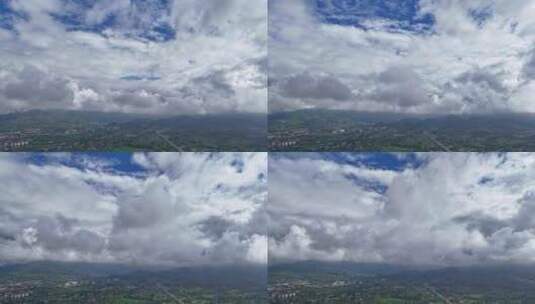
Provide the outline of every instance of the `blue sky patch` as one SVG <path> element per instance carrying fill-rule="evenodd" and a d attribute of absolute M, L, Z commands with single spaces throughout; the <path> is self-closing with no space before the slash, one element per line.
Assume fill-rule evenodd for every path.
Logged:
<path fill-rule="evenodd" d="M 171 12 L 171 2 L 168 0 L 131 0 L 129 9 L 116 10 L 112 10 L 98 21 L 90 21 L 87 15 L 90 10 L 95 9 L 95 5 L 102 3 L 96 0 L 63 0 L 63 10 L 60 12 L 51 12 L 50 14 L 56 21 L 64 26 L 67 31 L 83 31 L 101 34 L 106 30 L 112 29 L 130 38 L 148 40 L 158 42 L 163 42 L 175 39 L 176 33 L 168 18 Z M 22 20 L 28 20 L 24 12 L 14 11 L 10 4 L 11 0 L 2 0 L 0 3 L 0 27 L 9 30 L 13 30 L 16 23 Z"/>
<path fill-rule="evenodd" d="M 353 174 L 347 174 L 343 176 L 349 180 L 353 182 L 357 186 L 361 187 L 367 191 L 370 191 L 375 192 L 379 194 L 383 194 L 387 191 L 388 187 L 387 185 L 375 181 L 371 181 L 358 176 Z"/>
<path fill-rule="evenodd" d="M 21 12 L 14 11 L 10 5 L 11 0 L 0 0 L 0 28 L 8 30 L 14 30 L 14 25 L 15 27 L 16 22 L 23 20 L 27 20 L 27 15 Z"/>
<path fill-rule="evenodd" d="M 485 176 L 481 178 L 478 183 L 480 185 L 485 185 L 490 183 L 494 181 L 495 180 L 491 177 Z"/>
<path fill-rule="evenodd" d="M 352 153 L 330 152 L 317 153 L 305 152 L 300 152 L 286 153 L 283 152 L 279 153 L 270 153 L 270 159 L 300 159 L 304 158 L 309 159 L 320 159 L 346 165 L 376 169 L 395 171 L 399 172 L 409 168 L 416 169 L 426 164 L 428 160 L 426 158 L 418 156 L 416 153 Z"/>
<path fill-rule="evenodd" d="M 494 11 L 492 5 L 489 5 L 475 9 L 469 10 L 469 14 L 472 18 L 479 26 L 483 26 L 487 20 L 488 20 L 493 17 L 494 13 Z"/>
<path fill-rule="evenodd" d="M 121 174 L 139 174 L 145 172 L 145 169 L 132 161 L 132 153 L 118 153 L 96 152 L 94 153 L 71 153 L 67 154 L 57 153 L 29 153 L 23 155 L 25 162 L 39 166 L 44 166 L 54 164 L 58 164 L 82 170 L 86 170 L 88 168 L 87 161 L 104 164 L 106 164 L 105 169 L 107 171 L 112 171 Z"/>
<path fill-rule="evenodd" d="M 63 12 L 49 13 L 56 21 L 64 25 L 67 31 L 83 31 L 97 33 L 101 33 L 108 29 L 113 29 L 118 30 L 128 37 L 133 38 L 145 39 L 153 41 L 167 41 L 175 38 L 176 33 L 172 25 L 165 21 L 164 17 L 170 15 L 170 6 L 171 4 L 169 0 L 152 0 L 148 1 L 138 0 L 130 0 L 130 9 L 127 11 L 119 11 L 106 15 L 100 22 L 92 23 L 88 22 L 86 14 L 90 10 L 99 2 L 95 0 L 63 0 L 64 8 Z M 2 0 L 0 3 L 0 27 L 6 29 L 13 30 L 16 23 L 22 20 L 28 20 L 28 16 L 23 12 L 13 10 L 10 4 L 11 0 Z M 128 28 L 122 28 L 122 23 L 126 20 L 128 24 Z"/>
<path fill-rule="evenodd" d="M 418 32 L 423 32 L 431 29 L 434 24 L 434 18 L 431 14 L 421 15 L 418 13 L 419 7 L 419 0 L 401 0 L 403 1 L 383 0 L 376 1 L 368 0 L 316 0 L 315 5 L 316 13 L 323 22 L 341 25 L 353 26 L 364 29 L 369 29 L 368 21 L 375 20 L 383 20 L 391 22 L 386 29 L 394 31 L 399 30 L 408 30 Z"/>
<path fill-rule="evenodd" d="M 425 32 L 431 30 L 434 24 L 434 18 L 431 14 L 420 15 L 418 11 L 419 9 L 419 0 L 404 0 L 400 1 L 394 0 L 380 0 L 376 1 L 368 0 L 315 0 L 315 10 L 317 15 L 323 22 L 340 25 L 352 26 L 364 29 L 369 30 L 368 21 L 375 20 L 383 20 L 391 22 L 385 28 L 392 31 L 407 30 L 417 32 Z"/>
<path fill-rule="evenodd" d="M 323 153 L 321 154 L 324 159 L 333 161 L 337 163 L 351 165 L 360 167 L 364 166 L 369 168 L 396 171 L 402 171 L 407 168 L 417 168 L 424 164 L 425 160 L 421 159 L 415 154 L 410 153 L 406 154 L 378 153 Z"/>
<path fill-rule="evenodd" d="M 242 173 L 245 165 L 243 161 L 243 160 L 236 158 L 231 162 L 231 166 L 235 168 L 237 173 Z"/>

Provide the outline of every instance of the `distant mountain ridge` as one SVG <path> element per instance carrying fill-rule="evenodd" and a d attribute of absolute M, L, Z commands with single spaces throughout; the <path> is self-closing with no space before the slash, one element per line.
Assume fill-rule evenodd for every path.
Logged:
<path fill-rule="evenodd" d="M 34 110 L 0 115 L 0 151 L 162 151 L 262 151 L 267 149 L 267 119 L 265 114 L 251 113 L 227 113 L 200 115 L 152 116 L 135 114 L 54 110 Z"/>
<path fill-rule="evenodd" d="M 535 285 L 535 264 L 501 264 L 454 266 L 422 265 L 400 265 L 384 263 L 331 262 L 317 261 L 311 260 L 307 261 L 292 262 L 269 265 L 269 272 L 312 273 L 337 273 L 349 275 L 370 275 L 383 276 L 393 278 L 429 281 L 437 279 L 444 280 L 453 280 L 461 278 L 476 278 L 500 274 L 504 277 L 509 276 L 531 277 Z"/>
<path fill-rule="evenodd" d="M 405 151 L 416 152 L 445 151 L 468 152 L 482 152 L 497 151 L 520 152 L 535 150 L 535 113 L 509 113 L 426 115 L 372 112 L 356 112 L 348 111 L 312 109 L 273 113 L 269 114 L 270 151 L 362 151 L 401 152 Z"/>
<path fill-rule="evenodd" d="M 231 265 L 209 266 L 169 267 L 135 266 L 120 264 L 69 262 L 41 261 L 16 264 L 11 264 L 0 266 L 0 282 L 3 277 L 9 277 L 14 275 L 32 277 L 60 276 L 78 278 L 91 278 L 95 279 L 102 278 L 118 279 L 126 281 L 146 282 L 160 281 L 172 283 L 179 283 L 185 286 L 206 286 L 210 287 L 217 286 L 228 288 L 238 288 L 255 289 L 266 285 L 267 279 L 267 271 L 265 266 L 259 265 Z"/>
<path fill-rule="evenodd" d="M 113 112 L 82 111 L 72 110 L 40 110 L 37 109 L 33 110 L 0 114 L 0 123 L 7 122 L 11 123 L 16 121 L 33 119 L 53 122 L 54 121 L 80 121 L 88 123 L 119 123 L 130 122 L 138 120 L 149 120 L 153 121 L 162 120 L 172 120 L 177 118 L 194 120 L 195 119 L 228 118 L 234 118 L 249 117 L 253 119 L 261 117 L 265 119 L 265 115 L 257 113 L 230 113 L 195 115 L 193 114 L 178 114 L 172 115 L 168 114 L 162 115 L 153 115 L 129 113 Z"/>
<path fill-rule="evenodd" d="M 499 113 L 480 113 L 476 114 L 472 113 L 453 114 L 449 113 L 445 114 L 424 114 L 408 113 L 386 112 L 361 111 L 345 110 L 321 109 L 299 109 L 301 110 L 283 111 L 272 112 L 268 114 L 268 120 L 277 120 L 298 117 L 303 119 L 336 118 L 359 120 L 366 123 L 383 123 L 409 121 L 445 121 L 453 119 L 463 120 L 476 119 L 490 120 L 495 119 L 512 119 L 516 118 L 535 119 L 535 113 L 505 112 Z"/>
<path fill-rule="evenodd" d="M 310 261 L 304 261 L 275 264 L 269 266 L 269 271 L 274 271 L 297 272 L 295 273 L 304 272 L 311 272 L 320 273 L 324 272 L 341 273 L 349 275 L 391 275 L 405 272 L 416 271 L 424 269 L 429 270 L 437 267 L 429 266 L 418 266 L 398 265 L 382 263 L 367 263 L 345 262 L 329 262 L 308 260 Z"/>

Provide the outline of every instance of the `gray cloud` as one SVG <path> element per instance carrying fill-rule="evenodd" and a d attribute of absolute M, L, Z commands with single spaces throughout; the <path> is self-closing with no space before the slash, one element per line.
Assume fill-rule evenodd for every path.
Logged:
<path fill-rule="evenodd" d="M 398 66 L 393 66 L 377 75 L 377 88 L 370 94 L 370 98 L 378 102 L 401 107 L 402 108 L 421 105 L 430 101 L 429 94 L 423 87 L 423 80 L 412 70 L 408 67 Z"/>
<path fill-rule="evenodd" d="M 380 169 L 365 160 L 350 163 L 339 162 L 332 158 L 287 157 L 283 155 L 270 159 L 270 200 L 268 206 L 270 221 L 269 246 L 271 262 L 306 260 L 343 261 L 453 266 L 503 262 L 529 263 L 534 261 L 535 224 L 533 220 L 533 186 L 531 181 L 535 173 L 535 159 L 533 154 L 512 153 L 508 154 L 432 153 L 415 155 L 422 165 L 415 167 L 409 163 L 400 170 Z M 382 185 L 387 191 L 379 191 L 368 184 Z"/>
<path fill-rule="evenodd" d="M 128 194 L 123 197 L 118 197 L 118 211 L 114 219 L 114 230 L 117 231 L 132 229 L 141 229 L 164 223 L 175 217 L 177 213 L 187 210 L 181 210 L 177 207 L 179 203 L 174 202 L 173 198 L 163 184 L 155 183 L 148 186 L 146 190 L 141 195 L 133 196 Z"/>
<path fill-rule="evenodd" d="M 466 109 L 476 109 L 480 112 L 484 112 L 500 110 L 505 110 L 509 107 L 508 100 L 512 94 L 504 83 L 504 71 L 493 71 L 490 69 L 483 69 L 479 68 L 462 74 L 446 85 L 446 88 L 461 98 Z"/>
<path fill-rule="evenodd" d="M 129 166 L 142 168 L 139 172 L 118 171 L 113 160 L 109 160 L 104 156 L 78 156 L 71 154 L 49 154 L 44 162 L 36 165 L 29 155 L 4 154 L 0 159 L 0 192 L 6 194 L 0 198 L 0 264 L 40 260 L 130 263 L 167 266 L 216 265 L 231 263 L 246 263 L 265 264 L 267 259 L 267 222 L 260 217 L 265 203 L 267 181 L 257 176 L 267 174 L 266 153 L 157 153 L 132 155 Z M 235 170 L 235 162 L 240 162 L 240 170 Z"/>
<path fill-rule="evenodd" d="M 477 214 L 472 214 L 458 217 L 453 219 L 454 222 L 459 223 L 465 224 L 467 229 L 470 231 L 477 231 L 481 233 L 485 238 L 491 237 L 495 233 L 504 227 L 508 226 L 508 223 L 497 219 L 491 216 L 479 213 L 475 213 Z"/>
<path fill-rule="evenodd" d="M 220 239 L 228 230 L 233 224 L 223 218 L 217 217 L 211 217 L 207 219 L 198 223 L 198 229 L 202 232 L 208 237 L 215 240 Z"/>
<path fill-rule="evenodd" d="M 9 109 L 12 107 L 21 109 L 26 108 L 59 108 L 72 107 L 73 92 L 69 89 L 69 81 L 60 77 L 51 75 L 37 68 L 30 66 L 25 66 L 20 72 L 5 80 L 0 86 L 0 93 L 3 94 L 4 100 L 8 102 L 3 104 L 2 108 Z"/>
<path fill-rule="evenodd" d="M 290 1 L 274 0 L 269 2 L 269 65 L 270 85 L 269 104 L 271 112 L 309 108 L 341 109 L 345 110 L 437 114 L 486 113 L 497 111 L 535 112 L 529 96 L 533 95 L 535 85 L 531 80 L 531 56 L 526 61 L 525 54 L 531 54 L 535 27 L 533 11 L 529 0 L 513 4 L 505 0 L 494 1 L 492 6 L 481 0 L 468 2 L 457 0 L 420 1 L 416 14 L 420 16 L 432 16 L 433 23 L 421 23 L 405 19 L 406 15 L 393 13 L 406 10 L 405 4 L 390 2 L 393 17 L 385 17 L 379 4 L 363 1 L 341 2 L 334 5 L 328 1 L 319 6 L 314 2 L 303 0 Z M 316 96 L 329 98 L 328 90 L 316 90 L 312 79 L 304 78 L 289 86 L 284 80 L 300 75 L 304 71 L 313 71 L 312 75 L 327 75 L 332 79 L 338 79 L 345 86 L 327 86 L 332 90 L 341 92 L 339 98 L 319 101 Z M 472 12 L 484 11 L 493 17 L 483 20 L 473 17 Z M 352 92 L 351 102 L 345 102 L 349 96 L 348 92 Z"/>
<path fill-rule="evenodd" d="M 282 86 L 282 92 L 285 96 L 294 98 L 329 99 L 340 101 L 350 100 L 353 96 L 350 89 L 336 78 L 330 76 L 318 77 L 314 77 L 307 73 L 301 73 L 288 78 Z"/>
<path fill-rule="evenodd" d="M 150 114 L 197 114 L 227 112 L 266 112 L 265 62 L 267 57 L 267 1 L 226 0 L 222 1 L 151 1 L 147 2 L 115 1 L 107 3 L 81 4 L 74 1 L 51 0 L 9 1 L 10 8 L 28 17 L 14 20 L 13 30 L 0 28 L 1 55 L 3 59 L 0 69 L 0 95 L 3 100 L 0 113 L 38 108 L 45 109 L 55 108 L 81 110 L 126 112 Z"/>
<path fill-rule="evenodd" d="M 214 73 L 200 77 L 192 79 L 191 86 L 189 86 L 197 90 L 202 91 L 202 90 L 211 91 L 213 90 L 218 92 L 224 97 L 232 97 L 235 93 L 233 87 L 229 84 L 225 78 L 225 72 L 221 71 L 215 71 Z"/>
<path fill-rule="evenodd" d="M 535 50 L 532 50 L 531 55 L 528 60 L 525 64 L 523 68 L 523 73 L 526 78 L 530 79 L 534 79 L 535 77 Z"/>
<path fill-rule="evenodd" d="M 535 230 L 535 218 L 532 216 L 535 212 L 535 193 L 527 193 L 520 201 L 521 206 L 516 217 L 513 220 L 513 226 L 516 231 L 531 231 Z"/>
<path fill-rule="evenodd" d="M 102 252 L 105 247 L 105 239 L 95 233 L 82 228 L 74 227 L 65 224 L 60 217 L 53 217 L 41 216 L 32 227 L 35 229 L 35 242 L 26 244 L 32 247 L 37 246 L 41 246 L 51 252 L 59 252 L 67 250 L 72 250 L 88 254 L 97 254 Z"/>
<path fill-rule="evenodd" d="M 467 84 L 468 83 L 481 86 L 488 89 L 498 92 L 505 92 L 506 88 L 502 82 L 497 75 L 489 73 L 490 72 L 483 70 L 479 69 L 477 70 L 471 71 L 463 74 L 456 78 L 455 81 Z"/>

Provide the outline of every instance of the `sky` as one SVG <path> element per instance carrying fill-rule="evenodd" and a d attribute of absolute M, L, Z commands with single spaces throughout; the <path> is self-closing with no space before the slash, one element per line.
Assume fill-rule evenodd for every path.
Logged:
<path fill-rule="evenodd" d="M 103 153 L 83 154 L 46 154 L 2 153 L 0 159 L 0 264 L 42 261 L 117 263 L 138 266 L 162 266 L 167 267 L 237 265 L 265 265 L 267 261 L 267 229 L 265 207 L 267 192 L 267 153 L 184 153 L 114 154 Z"/>
<path fill-rule="evenodd" d="M 267 109 L 267 0 L 118 0 L 110 1 L 88 0 L 0 0 L 0 113 L 38 109 L 60 109 L 172 115 L 187 114 L 206 114 L 226 112 L 246 112 L 265 113 Z"/>
<path fill-rule="evenodd" d="M 377 263 L 443 267 L 535 262 L 535 153 L 433 153 L 411 154 L 289 154 L 273 153 L 269 159 L 269 200 L 268 204 L 269 228 L 269 263 L 278 263 L 311 260 L 336 262 Z"/>
<path fill-rule="evenodd" d="M 377 0 L 270 0 L 269 5 L 269 112 L 303 109 L 329 109 L 427 114 L 480 114 L 510 112 L 535 112 L 535 104 L 532 99 L 535 93 L 535 0 Z"/>

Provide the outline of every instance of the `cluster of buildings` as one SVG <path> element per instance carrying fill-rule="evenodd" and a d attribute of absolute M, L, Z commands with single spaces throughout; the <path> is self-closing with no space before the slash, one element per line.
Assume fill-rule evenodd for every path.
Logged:
<path fill-rule="evenodd" d="M 15 283 L 4 285 L 0 285 L 0 303 L 24 303 L 24 299 L 28 298 L 31 294 L 32 286 L 33 288 L 33 283 L 29 282 L 28 283 L 24 282 Z"/>
<path fill-rule="evenodd" d="M 24 132 L 18 132 L 0 133 L 0 149 L 3 151 L 7 151 L 20 150 L 27 146 L 30 142 L 27 138 L 32 135 L 37 131 L 33 130 L 29 130 Z"/>
<path fill-rule="evenodd" d="M 282 132 L 274 133 L 269 135 L 268 138 L 269 146 L 270 150 L 287 149 L 297 145 L 299 139 L 310 135 L 310 131 L 307 129 L 293 129 Z"/>

